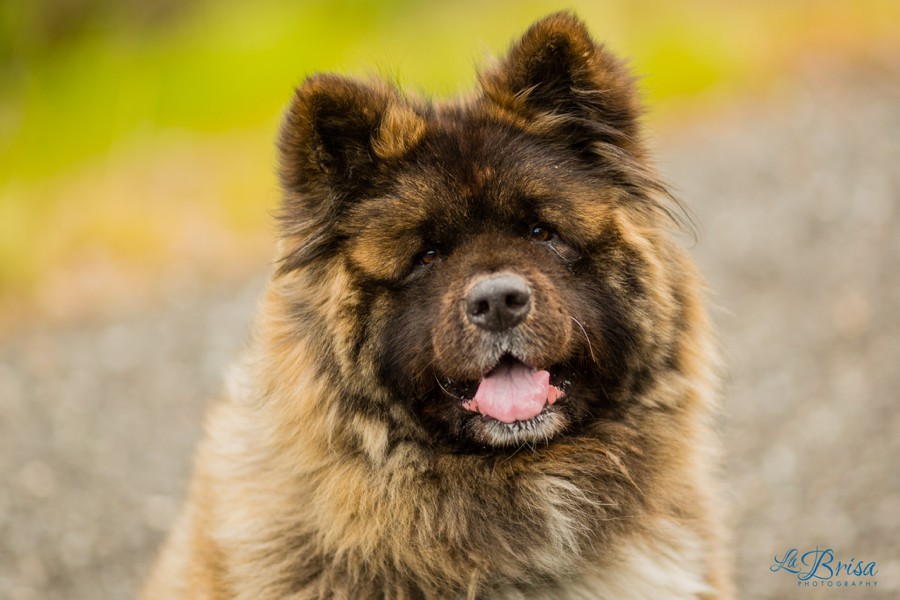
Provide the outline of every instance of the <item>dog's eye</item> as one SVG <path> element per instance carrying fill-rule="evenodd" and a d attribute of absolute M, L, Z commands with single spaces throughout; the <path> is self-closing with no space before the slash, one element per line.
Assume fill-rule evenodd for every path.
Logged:
<path fill-rule="evenodd" d="M 417 260 L 418 264 L 425 265 L 429 265 L 437 259 L 439 254 L 437 250 L 433 249 L 429 249 L 419 255 Z"/>
<path fill-rule="evenodd" d="M 539 224 L 532 227 L 530 235 L 531 239 L 542 242 L 550 241 L 555 236 L 555 232 L 548 226 Z"/>

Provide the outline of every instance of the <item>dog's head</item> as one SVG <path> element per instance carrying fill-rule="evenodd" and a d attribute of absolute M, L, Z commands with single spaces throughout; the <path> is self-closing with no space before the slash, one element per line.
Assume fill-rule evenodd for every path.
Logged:
<path fill-rule="evenodd" d="M 280 141 L 282 182 L 286 197 L 282 217 L 285 244 L 280 276 L 302 273 L 293 292 L 295 327 L 308 333 L 306 343 L 320 344 L 325 363 L 339 365 L 334 376 L 354 410 L 394 412 L 400 407 L 429 437 L 470 448 L 513 446 L 552 439 L 621 410 L 655 372 L 672 367 L 682 300 L 679 295 L 683 261 L 665 235 L 664 190 L 648 166 L 639 133 L 639 111 L 632 80 L 619 61 L 592 40 L 577 18 L 558 13 L 533 25 L 501 61 L 481 73 L 479 93 L 463 102 L 440 104 L 406 98 L 390 86 L 331 75 L 311 76 L 298 90 L 283 127 Z"/>

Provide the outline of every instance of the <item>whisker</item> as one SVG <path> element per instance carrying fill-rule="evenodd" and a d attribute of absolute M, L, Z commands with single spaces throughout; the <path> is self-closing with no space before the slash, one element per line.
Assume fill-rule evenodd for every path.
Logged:
<path fill-rule="evenodd" d="M 505 459 L 503 460 L 509 460 L 519 452 L 524 446 L 525 445 L 520 444 L 518 445 L 517 445 L 514 451 Z"/>
<path fill-rule="evenodd" d="M 612 402 L 612 400 L 602 384 L 601 382 L 599 385 L 599 386 L 604 395 L 607 399 L 608 401 Z"/>
<path fill-rule="evenodd" d="M 549 246 L 554 253 L 561 259 L 565 262 L 571 262 L 566 257 L 562 255 L 559 251 L 553 244 L 549 244 Z"/>
<path fill-rule="evenodd" d="M 433 376 L 439 387 L 449 396 L 458 400 L 462 401 L 466 401 L 466 399 L 455 395 L 445 388 L 443 384 L 442 384 L 437 376 L 437 374 L 432 371 Z"/>
<path fill-rule="evenodd" d="M 597 365 L 597 360 L 595 356 L 593 351 L 591 342 L 589 337 L 582 323 L 577 319 L 573 316 L 570 315 L 570 317 L 579 327 L 584 335 L 588 345 L 590 355 L 593 362 Z"/>

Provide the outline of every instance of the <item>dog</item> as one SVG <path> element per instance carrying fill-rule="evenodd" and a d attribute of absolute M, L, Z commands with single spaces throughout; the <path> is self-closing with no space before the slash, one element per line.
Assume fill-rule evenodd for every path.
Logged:
<path fill-rule="evenodd" d="M 278 265 L 264 292 L 249 346 L 229 382 L 227 396 L 208 413 L 187 502 L 144 589 L 144 599 L 261 599 L 568 599 L 729 598 L 732 592 L 716 477 L 717 354 L 699 273 L 676 241 L 680 210 L 648 159 L 633 78 L 619 60 L 592 39 L 584 24 L 571 13 L 555 13 L 533 24 L 502 58 L 480 71 L 477 91 L 458 101 L 432 101 L 405 95 L 388 83 L 329 74 L 310 75 L 296 91 L 279 132 L 280 179 L 283 190 Z"/>

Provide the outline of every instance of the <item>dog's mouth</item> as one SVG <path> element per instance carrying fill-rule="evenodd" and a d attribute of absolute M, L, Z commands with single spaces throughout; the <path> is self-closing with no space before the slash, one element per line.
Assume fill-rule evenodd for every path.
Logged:
<path fill-rule="evenodd" d="M 469 430 L 478 440 L 495 445 L 509 445 L 541 439 L 548 440 L 561 430 L 564 419 L 559 413 L 557 403 L 565 397 L 571 384 L 567 369 L 563 366 L 551 367 L 545 370 L 533 367 L 511 355 L 507 354 L 478 380 L 462 382 L 447 380 L 441 386 L 445 392 L 455 398 L 462 412 L 470 417 Z"/>

